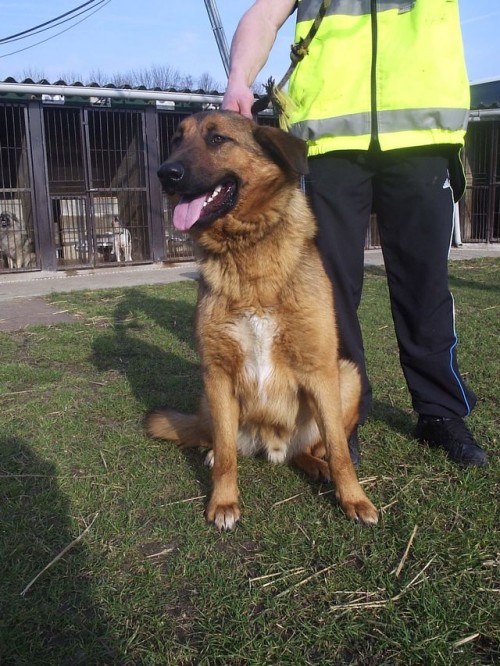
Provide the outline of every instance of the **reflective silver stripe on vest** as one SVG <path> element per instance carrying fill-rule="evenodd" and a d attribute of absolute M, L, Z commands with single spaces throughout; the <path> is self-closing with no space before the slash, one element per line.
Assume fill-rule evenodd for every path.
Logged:
<path fill-rule="evenodd" d="M 326 12 L 325 16 L 335 15 L 354 16 L 366 15 L 371 13 L 371 0 L 333 0 Z M 318 14 L 323 0 L 302 0 L 298 6 L 297 21 L 301 21 L 314 20 Z M 397 9 L 399 13 L 404 13 L 410 11 L 414 7 L 416 0 L 397 1 L 393 0 L 378 0 L 377 7 L 378 12 Z"/>
<path fill-rule="evenodd" d="M 389 111 L 382 111 L 377 113 L 379 134 L 384 134 L 405 131 L 444 130 L 451 131 L 466 130 L 469 109 L 445 108 L 431 108 L 429 109 L 413 109 Z M 359 136 L 371 134 L 371 112 L 360 113 L 326 119 L 303 121 L 292 125 L 291 132 L 296 136 L 304 140 L 316 140 L 325 136 Z"/>

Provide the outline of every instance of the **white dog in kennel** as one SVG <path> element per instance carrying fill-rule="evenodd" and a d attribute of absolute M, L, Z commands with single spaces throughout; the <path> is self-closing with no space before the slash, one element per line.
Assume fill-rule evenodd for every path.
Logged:
<path fill-rule="evenodd" d="M 130 230 L 123 226 L 118 216 L 114 216 L 112 223 L 112 252 L 115 256 L 117 262 L 126 261 L 132 261 L 132 243 Z"/>

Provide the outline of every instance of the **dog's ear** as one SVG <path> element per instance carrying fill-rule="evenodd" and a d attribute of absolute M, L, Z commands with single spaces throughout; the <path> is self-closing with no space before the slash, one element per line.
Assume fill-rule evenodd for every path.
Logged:
<path fill-rule="evenodd" d="M 302 140 L 292 135 L 277 128 L 266 126 L 256 126 L 254 130 L 254 137 L 257 142 L 273 160 L 288 172 L 297 175 L 304 175 L 308 173 L 307 154 L 307 144 Z"/>

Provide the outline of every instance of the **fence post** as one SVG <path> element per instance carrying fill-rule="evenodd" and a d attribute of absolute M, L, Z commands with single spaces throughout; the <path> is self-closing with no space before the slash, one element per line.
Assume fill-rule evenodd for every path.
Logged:
<path fill-rule="evenodd" d="M 165 261 L 165 225 L 163 217 L 162 192 L 160 182 L 157 176 L 157 172 L 160 163 L 159 148 L 158 116 L 155 104 L 148 104 L 145 108 L 144 120 L 145 124 L 146 156 L 146 171 L 147 185 L 149 196 L 149 208 L 151 239 L 151 243 L 152 261 L 157 262 Z"/>
<path fill-rule="evenodd" d="M 32 169 L 32 179 L 34 206 L 34 227 L 37 235 L 40 266 L 42 270 L 57 271 L 57 259 L 52 227 L 49 200 L 45 142 L 43 128 L 43 110 L 41 101 L 29 101 L 28 106 L 28 116 Z"/>

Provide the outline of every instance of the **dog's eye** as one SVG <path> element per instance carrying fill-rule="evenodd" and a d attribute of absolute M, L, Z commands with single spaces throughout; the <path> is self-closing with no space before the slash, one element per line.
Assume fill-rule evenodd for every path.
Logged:
<path fill-rule="evenodd" d="M 210 144 L 215 145 L 219 145 L 223 144 L 226 140 L 224 136 L 217 134 L 213 134 L 210 138 Z"/>

